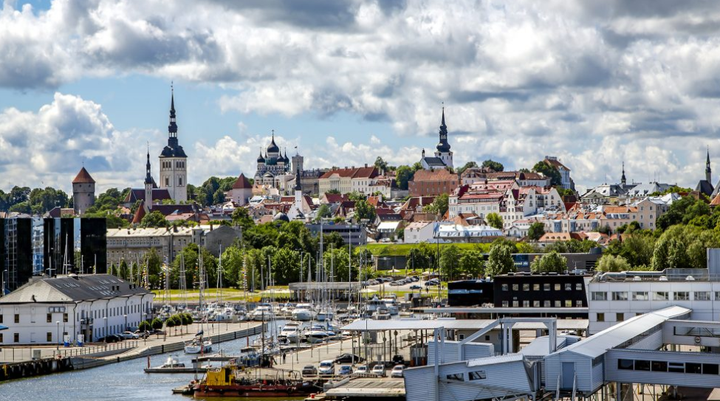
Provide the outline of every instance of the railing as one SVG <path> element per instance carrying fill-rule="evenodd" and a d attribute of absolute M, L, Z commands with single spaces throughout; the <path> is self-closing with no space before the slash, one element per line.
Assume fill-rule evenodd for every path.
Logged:
<path fill-rule="evenodd" d="M 121 342 L 70 348 L 60 347 L 53 348 L 49 347 L 30 348 L 20 347 L 4 347 L 0 353 L 0 362 L 7 362 L 26 361 L 34 359 L 56 358 L 59 356 L 63 358 L 68 358 L 80 356 L 87 356 L 100 355 L 120 351 L 124 351 L 138 346 L 139 340 L 127 340 Z M 39 350 L 39 356 L 34 353 Z"/>

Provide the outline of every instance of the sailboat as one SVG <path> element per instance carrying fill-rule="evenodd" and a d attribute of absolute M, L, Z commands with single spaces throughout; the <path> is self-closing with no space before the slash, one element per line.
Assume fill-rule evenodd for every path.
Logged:
<path fill-rule="evenodd" d="M 186 354 L 203 354 L 212 351 L 212 343 L 210 339 L 205 340 L 203 337 L 204 332 L 202 328 L 200 330 L 191 341 L 185 343 L 184 350 Z M 202 253 L 199 253 L 199 305 L 201 326 L 202 326 L 207 318 L 207 316 L 203 311 L 203 293 L 205 282 L 205 275 L 202 257 Z"/>

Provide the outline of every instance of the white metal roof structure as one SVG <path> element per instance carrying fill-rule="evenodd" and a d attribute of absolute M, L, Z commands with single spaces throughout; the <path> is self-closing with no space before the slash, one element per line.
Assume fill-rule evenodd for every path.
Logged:
<path fill-rule="evenodd" d="M 414 319 L 400 319 L 380 321 L 371 319 L 357 320 L 343 327 L 342 330 L 353 331 L 372 331 L 395 330 L 432 330 L 443 327 L 446 329 L 457 330 L 480 330 L 496 321 L 494 320 L 456 319 L 449 319 L 441 318 L 439 319 L 426 320 Z M 584 319 L 557 319 L 557 328 L 560 330 L 582 330 L 587 328 L 588 321 Z M 541 323 L 525 322 L 519 322 L 512 327 L 517 330 L 526 330 L 545 329 L 545 325 Z"/>

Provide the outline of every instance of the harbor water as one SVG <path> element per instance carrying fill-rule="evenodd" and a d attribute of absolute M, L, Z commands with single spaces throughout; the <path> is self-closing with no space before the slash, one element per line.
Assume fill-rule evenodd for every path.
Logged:
<path fill-rule="evenodd" d="M 172 394 L 172 389 L 188 383 L 194 378 L 194 374 L 147 374 L 142 370 L 148 365 L 145 357 L 91 369 L 75 371 L 1 383 L 0 388 L 0 400 L 16 401 L 31 400 L 77 401 L 116 400 L 128 400 L 189 401 L 198 399 L 187 396 Z M 237 353 L 249 343 L 246 338 L 213 345 L 213 352 L 222 351 L 229 354 Z M 151 360 L 152 366 L 161 365 L 169 355 L 192 367 L 191 356 L 180 352 L 153 356 Z M 279 401 L 300 400 L 304 398 L 221 398 L 225 400 L 270 400 Z M 252 336 L 249 341 L 251 345 L 256 336 Z"/>

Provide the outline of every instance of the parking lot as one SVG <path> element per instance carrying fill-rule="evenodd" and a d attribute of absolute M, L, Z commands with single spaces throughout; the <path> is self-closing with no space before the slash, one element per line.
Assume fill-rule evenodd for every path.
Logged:
<path fill-rule="evenodd" d="M 372 285 L 368 285 L 367 288 L 373 290 L 380 292 L 395 291 L 406 291 L 404 292 L 420 291 L 425 292 L 426 288 L 433 292 L 433 290 L 437 291 L 438 285 L 426 285 L 427 281 L 420 279 L 415 282 L 409 282 L 399 285 L 391 285 L 392 281 Z M 395 277 L 396 281 L 399 280 L 405 279 L 405 277 Z"/>

